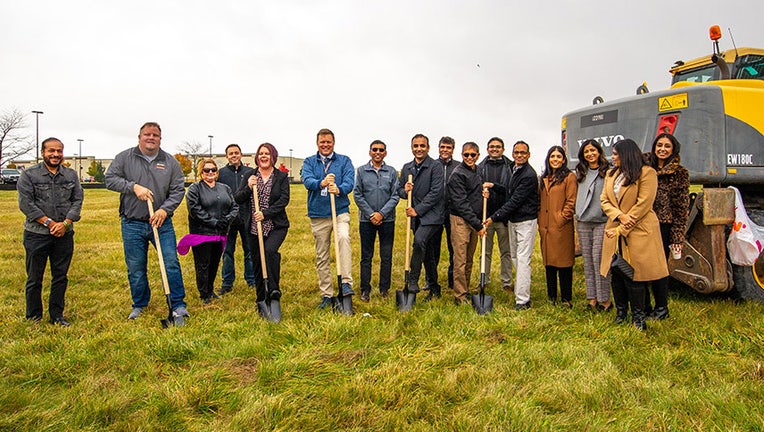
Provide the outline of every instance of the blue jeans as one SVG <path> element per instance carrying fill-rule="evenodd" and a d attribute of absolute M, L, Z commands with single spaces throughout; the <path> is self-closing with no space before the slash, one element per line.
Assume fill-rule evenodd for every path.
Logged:
<path fill-rule="evenodd" d="M 221 275 L 222 281 L 221 285 L 224 287 L 232 287 L 235 279 L 235 264 L 234 257 L 237 240 L 241 236 L 242 242 L 242 250 L 244 254 L 244 278 L 249 286 L 254 286 L 256 281 L 255 278 L 253 265 L 248 238 L 248 234 L 244 225 L 232 225 L 229 230 L 225 248 L 222 259 L 222 266 Z"/>
<path fill-rule="evenodd" d="M 148 305 L 151 293 L 147 277 L 148 243 L 154 244 L 154 239 L 152 227 L 148 222 L 122 218 L 121 225 L 124 253 L 133 304 L 133 308 L 144 308 Z M 185 291 L 176 249 L 176 239 L 171 217 L 167 218 L 158 230 L 169 287 L 171 304 L 172 309 L 187 305 L 184 301 Z"/>
<path fill-rule="evenodd" d="M 385 292 L 389 290 L 391 282 L 392 255 L 394 239 L 395 227 L 394 220 L 377 225 L 369 222 L 363 222 L 359 223 L 359 231 L 361 243 L 361 256 L 360 265 L 361 291 L 369 293 L 371 289 L 372 259 L 374 255 L 374 247 L 377 234 L 379 237 L 380 259 L 379 288 L 380 292 Z"/>

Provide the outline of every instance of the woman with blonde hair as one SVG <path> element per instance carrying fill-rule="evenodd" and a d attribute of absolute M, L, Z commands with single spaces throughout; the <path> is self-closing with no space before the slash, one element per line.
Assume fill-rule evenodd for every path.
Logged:
<path fill-rule="evenodd" d="M 218 298 L 214 291 L 214 284 L 223 250 L 223 246 L 228 230 L 229 224 L 238 213 L 238 207 L 233 198 L 232 192 L 228 186 L 217 181 L 218 175 L 218 167 L 214 159 L 208 158 L 200 161 L 198 165 L 198 175 L 201 180 L 190 185 L 186 193 L 190 237 L 181 243 L 191 242 L 193 252 L 197 286 L 203 303 L 208 304 L 214 299 Z"/>

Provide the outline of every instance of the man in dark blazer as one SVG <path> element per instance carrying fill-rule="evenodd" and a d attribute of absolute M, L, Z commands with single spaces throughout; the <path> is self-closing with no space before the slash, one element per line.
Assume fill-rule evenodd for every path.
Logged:
<path fill-rule="evenodd" d="M 424 264 L 427 281 L 435 281 L 437 286 L 437 267 L 438 259 L 427 252 L 432 237 L 443 223 L 443 219 L 445 211 L 445 201 L 443 197 L 443 172 L 437 166 L 435 161 L 428 155 L 430 147 L 428 138 L 422 134 L 417 134 L 412 138 L 411 145 L 414 160 L 405 164 L 401 171 L 398 190 L 399 195 L 402 199 L 406 199 L 409 191 L 412 191 L 412 198 L 411 207 L 406 208 L 406 215 L 412 218 L 412 229 L 414 233 L 414 238 L 409 277 L 409 290 L 413 292 L 419 292 L 419 286 L 418 282 L 422 266 Z M 413 182 L 408 182 L 408 175 L 413 176 Z M 431 291 L 431 297 L 441 295 Z"/>

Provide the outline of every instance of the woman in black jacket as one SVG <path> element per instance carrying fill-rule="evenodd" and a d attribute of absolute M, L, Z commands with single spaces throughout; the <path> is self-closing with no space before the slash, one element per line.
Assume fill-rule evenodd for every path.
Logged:
<path fill-rule="evenodd" d="M 280 282 L 280 268 L 281 256 L 278 250 L 286 237 L 289 226 L 286 209 L 290 199 L 290 188 L 287 173 L 274 168 L 279 154 L 271 143 L 264 143 L 259 146 L 255 157 L 257 168 L 244 177 L 244 182 L 240 188 L 234 195 L 235 200 L 241 207 L 240 211 L 249 216 L 245 218 L 256 281 L 257 301 L 262 301 L 266 299 L 266 292 L 264 287 L 256 222 L 261 222 L 262 226 L 265 258 L 268 276 L 269 290 L 270 299 L 277 299 L 281 297 Z M 253 188 L 257 187 L 260 211 L 255 211 Z"/>
<path fill-rule="evenodd" d="M 222 253 L 223 243 L 227 233 L 229 224 L 238 213 L 238 207 L 235 202 L 231 190 L 227 185 L 217 182 L 218 174 L 218 167 L 213 159 L 204 159 L 198 163 L 198 175 L 201 180 L 189 186 L 186 195 L 186 201 L 188 209 L 189 233 L 203 239 L 192 246 L 193 251 L 197 285 L 202 303 L 209 304 L 214 299 L 218 298 L 213 289 Z"/>

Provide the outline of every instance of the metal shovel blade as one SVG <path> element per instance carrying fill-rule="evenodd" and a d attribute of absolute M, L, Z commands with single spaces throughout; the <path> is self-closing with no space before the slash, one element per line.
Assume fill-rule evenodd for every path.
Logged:
<path fill-rule="evenodd" d="M 257 306 L 260 316 L 270 322 L 279 323 L 281 318 L 281 312 L 280 301 L 277 299 L 268 299 L 270 300 L 257 301 Z"/>
<path fill-rule="evenodd" d="M 168 293 L 166 296 L 166 300 L 168 307 L 170 310 L 167 318 L 160 320 L 163 330 L 171 326 L 182 327 L 185 323 L 184 316 L 176 316 L 172 310 L 171 301 Z"/>
<path fill-rule="evenodd" d="M 353 309 L 352 300 L 352 296 L 348 295 L 340 296 L 332 297 L 332 302 L 333 310 L 338 313 L 349 316 L 354 314 Z"/>
<path fill-rule="evenodd" d="M 416 297 L 416 293 L 413 293 L 406 288 L 402 290 L 396 290 L 396 305 L 400 312 L 406 312 L 410 311 L 413 307 L 415 303 Z"/>
<path fill-rule="evenodd" d="M 487 295 L 483 293 L 479 293 L 471 296 L 472 305 L 476 312 L 480 315 L 485 315 L 492 311 L 493 307 L 493 296 Z"/>

